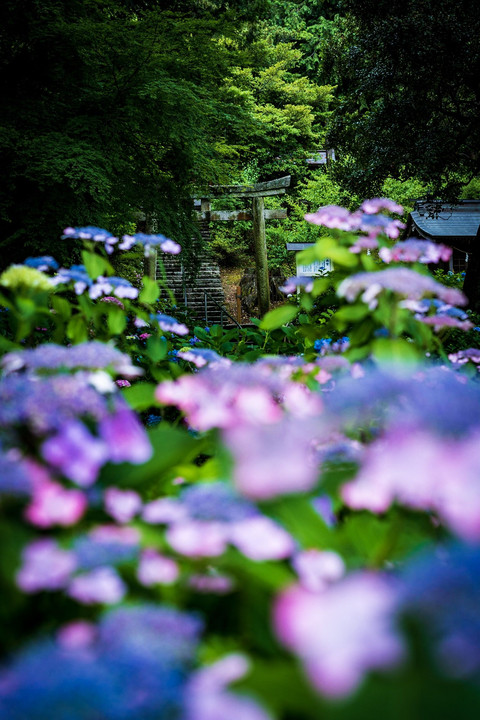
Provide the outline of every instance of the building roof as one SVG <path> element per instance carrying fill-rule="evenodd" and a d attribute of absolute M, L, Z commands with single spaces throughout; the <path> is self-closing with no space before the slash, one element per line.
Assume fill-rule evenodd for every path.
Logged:
<path fill-rule="evenodd" d="M 454 239 L 463 240 L 472 240 L 477 237 L 480 226 L 480 200 L 462 200 L 455 204 L 444 203 L 437 201 L 416 201 L 414 210 L 410 215 L 412 226 L 411 231 L 416 230 L 420 236 L 429 239 L 448 242 Z"/>

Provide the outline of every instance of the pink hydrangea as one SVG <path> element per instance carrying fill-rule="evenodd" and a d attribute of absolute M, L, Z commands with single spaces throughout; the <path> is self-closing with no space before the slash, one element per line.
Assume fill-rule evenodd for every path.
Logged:
<path fill-rule="evenodd" d="M 285 591 L 277 598 L 274 609 L 274 626 L 279 639 L 299 657 L 313 685 L 326 697 L 337 698 L 347 696 L 357 689 L 369 671 L 387 669 L 395 666 L 404 658 L 404 646 L 395 626 L 396 597 L 394 589 L 386 579 L 381 576 L 363 572 L 351 575 L 319 593 L 313 593 L 299 586 L 293 586 Z"/>
<path fill-rule="evenodd" d="M 142 501 L 140 496 L 135 491 L 129 490 L 122 490 L 114 487 L 110 487 L 105 491 L 104 498 L 106 512 L 118 522 L 122 524 L 130 522 L 142 509 Z"/>
<path fill-rule="evenodd" d="M 295 542 L 291 535 L 279 525 L 266 516 L 254 516 L 231 524 L 229 530 L 229 540 L 245 556 L 255 561 L 276 560 L 288 557 L 294 552 Z"/>
<path fill-rule="evenodd" d="M 93 644 L 97 636 L 97 629 L 94 624 L 83 620 L 76 620 L 62 626 L 57 633 L 57 641 L 60 646 L 68 650 L 76 650 L 86 648 Z"/>
<path fill-rule="evenodd" d="M 345 208 L 334 205 L 322 206 L 314 213 L 309 213 L 304 216 L 307 221 L 313 224 L 324 226 L 330 228 L 334 228 L 347 231 L 358 230 L 358 218 Z"/>
<path fill-rule="evenodd" d="M 226 656 L 211 665 L 206 666 L 194 673 L 187 688 L 186 699 L 186 720 L 272 720 L 270 715 L 250 697 L 231 692 L 227 689 L 227 685 L 241 679 L 249 670 L 249 663 L 246 657 L 238 653 Z"/>
<path fill-rule="evenodd" d="M 22 565 L 16 576 L 16 582 L 19 588 L 27 593 L 34 593 L 43 590 L 58 590 L 66 587 L 77 565 L 77 560 L 72 552 L 61 549 L 54 540 L 45 538 L 33 542 L 26 546 L 22 554 Z"/>
<path fill-rule="evenodd" d="M 319 431 L 317 423 L 312 419 L 302 420 L 287 416 L 279 422 L 272 425 L 256 426 L 240 426 L 230 428 L 224 432 L 225 444 L 232 454 L 235 462 L 234 471 L 234 482 L 239 492 L 253 499 L 268 499 L 284 494 L 304 492 L 311 489 L 315 486 L 319 473 L 318 464 L 315 460 L 313 445 Z"/>
<path fill-rule="evenodd" d="M 395 501 L 413 509 L 435 512 L 441 521 L 455 534 L 467 541 L 478 541 L 480 537 L 480 467 L 479 434 L 475 433 L 466 438 L 440 438 L 415 428 L 411 430 L 392 430 L 366 448 L 361 468 L 356 478 L 342 487 L 342 498 L 347 505 L 355 509 L 366 509 L 378 513 L 384 513 Z"/>
<path fill-rule="evenodd" d="M 463 320 L 457 317 L 446 315 L 433 315 L 419 318 L 421 322 L 427 325 L 433 326 L 437 332 L 445 328 L 456 328 L 465 331 L 470 331 L 473 327 L 473 323 L 468 320 Z"/>
<path fill-rule="evenodd" d="M 325 589 L 331 583 L 337 581 L 345 574 L 345 565 L 341 557 L 336 553 L 332 551 L 323 551 L 315 549 L 309 549 L 297 553 L 292 559 L 292 565 L 298 577 L 302 587 L 313 592 L 318 592 Z"/>
<path fill-rule="evenodd" d="M 106 566 L 96 568 L 88 573 L 78 575 L 72 579 L 67 589 L 68 595 L 79 602 L 88 605 L 100 603 L 103 604 L 114 604 L 120 602 L 126 594 L 126 586 L 115 570 L 110 567 Z"/>
<path fill-rule="evenodd" d="M 352 213 L 345 208 L 333 205 L 321 207 L 314 213 L 306 214 L 305 218 L 308 222 L 330 228 L 348 231 L 359 231 L 366 232 L 369 238 L 374 239 L 382 233 L 391 238 L 397 238 L 404 224 L 398 220 L 379 214 L 375 208 L 382 208 L 392 212 L 398 212 L 403 210 L 400 206 L 387 199 L 379 198 L 368 201 L 365 201 L 359 209 Z"/>
<path fill-rule="evenodd" d="M 364 200 L 360 208 L 365 214 L 375 214 L 384 211 L 399 214 L 403 214 L 403 207 L 395 202 L 387 198 L 374 198 L 372 199 Z"/>
<path fill-rule="evenodd" d="M 442 300 L 446 303 L 454 306 L 467 304 L 467 298 L 460 290 L 442 285 L 429 276 L 421 275 L 412 269 L 401 267 L 397 267 L 375 272 L 365 272 L 352 275 L 341 282 L 337 290 L 338 297 L 344 297 L 349 302 L 355 301 L 360 294 L 363 301 L 373 308 L 378 304 L 377 297 L 383 290 L 391 290 L 399 295 L 412 300 L 419 300 L 425 296 L 434 296 Z"/>
<path fill-rule="evenodd" d="M 142 515 L 142 519 L 149 524 L 168 524 L 187 518 L 186 511 L 179 501 L 173 498 L 160 498 L 144 505 Z"/>
<path fill-rule="evenodd" d="M 449 360 L 455 365 L 459 365 L 460 366 L 470 362 L 476 365 L 480 365 L 480 349 L 476 348 L 469 348 L 465 350 L 461 350 L 456 353 L 452 353 L 448 355 Z"/>
<path fill-rule="evenodd" d="M 166 538 L 171 547 L 180 554 L 191 557 L 213 557 L 222 555 L 226 549 L 227 543 L 227 527 L 224 523 L 216 522 L 189 520 L 173 524 L 168 529 L 166 533 Z"/>
<path fill-rule="evenodd" d="M 25 510 L 25 516 L 28 521 L 38 527 L 47 528 L 56 525 L 69 526 L 78 522 L 85 512 L 88 504 L 86 496 L 82 491 L 73 489 L 66 489 L 58 483 L 51 481 L 35 484 L 32 501 Z"/>
<path fill-rule="evenodd" d="M 140 583 L 147 587 L 158 584 L 170 585 L 176 581 L 179 575 L 179 568 L 177 563 L 172 559 L 164 555 L 162 555 L 152 548 L 146 548 L 141 555 L 137 571 L 137 577 Z"/>
<path fill-rule="evenodd" d="M 425 264 L 444 262 L 448 262 L 452 253 L 452 248 L 447 246 L 426 240 L 412 239 L 396 243 L 392 248 L 382 247 L 379 252 L 379 256 L 385 263 L 396 262 L 417 262 Z"/>
<path fill-rule="evenodd" d="M 221 574 L 194 574 L 189 577 L 188 584 L 192 589 L 199 593 L 209 593 L 221 595 L 227 594 L 235 588 L 233 580 L 228 576 Z"/>

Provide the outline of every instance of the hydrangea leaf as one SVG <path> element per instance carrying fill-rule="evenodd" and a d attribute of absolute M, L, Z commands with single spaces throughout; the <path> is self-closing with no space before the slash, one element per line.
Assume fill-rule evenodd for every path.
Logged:
<path fill-rule="evenodd" d="M 157 283 L 151 278 L 145 275 L 142 280 L 143 288 L 138 299 L 142 302 L 147 303 L 154 303 L 158 299 L 159 295 L 159 289 Z"/>
<path fill-rule="evenodd" d="M 265 330 L 273 330 L 278 328 L 294 319 L 299 311 L 299 309 L 293 305 L 286 304 L 274 309 L 265 315 L 261 323 L 261 328 Z"/>

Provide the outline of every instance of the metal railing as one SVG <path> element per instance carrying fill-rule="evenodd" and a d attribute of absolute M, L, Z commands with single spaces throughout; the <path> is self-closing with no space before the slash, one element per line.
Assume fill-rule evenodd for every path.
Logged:
<path fill-rule="evenodd" d="M 241 329 L 240 323 L 229 313 L 227 309 L 212 296 L 206 291 L 204 291 L 204 298 L 205 320 L 205 325 L 208 326 L 208 303 L 210 302 L 220 309 L 220 324 L 223 329 L 224 326 L 223 318 L 225 314 L 237 327 Z"/>

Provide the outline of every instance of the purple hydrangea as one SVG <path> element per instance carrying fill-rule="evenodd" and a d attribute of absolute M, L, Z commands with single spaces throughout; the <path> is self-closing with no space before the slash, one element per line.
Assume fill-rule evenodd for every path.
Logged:
<path fill-rule="evenodd" d="M 67 347 L 62 346 L 51 343 L 46 343 L 37 348 L 7 353 L 3 358 L 1 362 L 4 374 L 8 374 L 20 370 L 31 371 L 93 370 L 108 369 L 117 374 L 133 377 L 140 375 L 142 370 L 132 365 L 130 357 L 109 344 L 96 341 L 90 341 Z"/>
<path fill-rule="evenodd" d="M 137 233 L 134 235 L 124 235 L 119 246 L 119 249 L 124 250 L 129 250 L 136 244 L 143 246 L 145 256 L 149 257 L 152 249 L 158 248 L 163 252 L 169 254 L 179 254 L 181 251 L 181 247 L 178 243 L 160 234 L 153 234 Z"/>
<path fill-rule="evenodd" d="M 388 578 L 378 574 L 359 572 L 335 582 L 318 593 L 300 586 L 294 586 L 281 593 L 276 602 L 274 610 L 274 626 L 279 639 L 299 657 L 309 678 L 316 689 L 323 695 L 330 698 L 341 698 L 349 695 L 357 689 L 369 671 L 389 670 L 399 665 L 405 657 L 405 648 L 396 623 L 397 596 L 395 587 Z"/>
<path fill-rule="evenodd" d="M 221 356 L 213 350 L 206 348 L 189 348 L 178 351 L 177 356 L 185 360 L 194 364 L 198 369 L 207 365 L 215 366 L 220 364 L 226 366 L 231 366 L 231 361 Z"/>
<path fill-rule="evenodd" d="M 452 253 L 452 248 L 447 246 L 426 240 L 412 239 L 396 243 L 392 248 L 382 247 L 379 251 L 379 256 L 385 263 L 396 262 L 417 262 L 425 264 L 444 262 L 448 262 Z"/>
<path fill-rule="evenodd" d="M 170 332 L 182 336 L 187 335 L 189 331 L 188 327 L 174 318 L 170 316 L 161 313 L 157 313 L 152 319 L 157 322 L 161 330 L 165 332 Z"/>
<path fill-rule="evenodd" d="M 354 302 L 360 294 L 362 300 L 374 309 L 378 302 L 377 297 L 383 290 L 390 290 L 399 295 L 412 300 L 420 300 L 426 295 L 432 295 L 451 305 L 467 305 L 467 298 L 460 290 L 442 285 L 429 276 L 420 274 L 408 268 L 396 267 L 376 272 L 366 272 L 355 274 L 342 281 L 337 290 L 338 297 L 344 297 L 349 302 Z"/>
<path fill-rule="evenodd" d="M 360 231 L 367 233 L 369 239 L 375 239 L 382 233 L 391 238 L 396 239 L 405 225 L 398 220 L 390 218 L 378 213 L 381 208 L 391 212 L 399 212 L 403 210 L 400 206 L 385 198 L 377 198 L 369 201 L 365 201 L 359 209 L 352 213 L 345 208 L 334 205 L 321 207 L 314 213 L 305 214 L 305 218 L 308 222 L 330 228 L 353 232 Z"/>
<path fill-rule="evenodd" d="M 302 288 L 307 293 L 312 291 L 313 287 L 313 281 L 312 277 L 298 276 L 288 278 L 284 285 L 279 288 L 280 291 L 285 294 L 291 294 L 296 293 L 297 289 Z"/>

